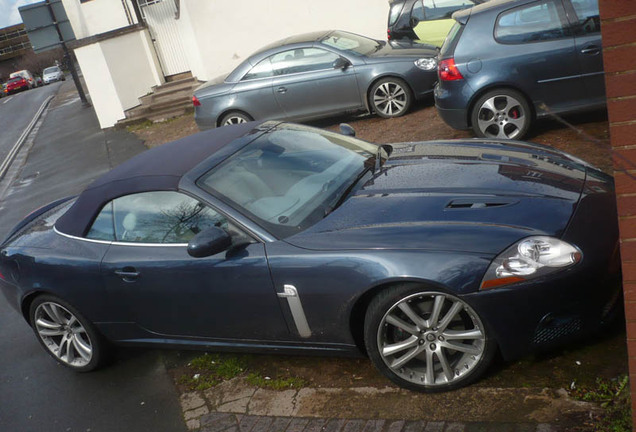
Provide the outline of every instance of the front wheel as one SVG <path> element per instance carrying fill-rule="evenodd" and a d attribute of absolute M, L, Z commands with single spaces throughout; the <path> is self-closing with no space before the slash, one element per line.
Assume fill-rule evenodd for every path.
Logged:
<path fill-rule="evenodd" d="M 370 357 L 377 369 L 401 387 L 424 392 L 436 392 L 452 390 L 472 383 L 483 374 L 491 362 L 496 348 L 479 316 L 466 302 L 451 294 L 404 285 L 388 288 L 373 299 L 367 310 L 365 320 L 365 344 Z"/>
<path fill-rule="evenodd" d="M 30 307 L 30 322 L 38 340 L 51 356 L 62 365 L 79 372 L 86 372 L 91 371 L 101 366 L 106 356 L 106 347 L 102 337 L 88 320 L 82 316 L 80 312 L 64 301 L 56 297 L 48 295 L 42 295 L 35 299 Z"/>
<path fill-rule="evenodd" d="M 532 118 L 531 110 L 524 96 L 520 93 L 514 90 L 508 89 L 498 89 L 488 92 L 478 99 L 473 108 L 471 114 L 471 122 L 473 130 L 477 136 L 485 138 L 516 139 L 522 139 L 527 132 L 530 126 Z"/>
<path fill-rule="evenodd" d="M 412 102 L 412 97 L 411 92 L 406 82 L 398 78 L 389 77 L 380 80 L 374 84 L 369 93 L 369 100 L 372 110 L 379 116 L 385 118 L 391 118 L 398 117 L 406 113 L 410 107 Z"/>

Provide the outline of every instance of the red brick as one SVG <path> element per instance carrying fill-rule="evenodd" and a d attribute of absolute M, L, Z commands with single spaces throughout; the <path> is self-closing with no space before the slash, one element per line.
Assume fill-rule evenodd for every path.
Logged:
<path fill-rule="evenodd" d="M 623 146 L 636 145 L 636 123 L 632 124 L 624 124 L 618 125 L 614 124 L 610 124 L 610 133 L 611 143 L 612 147 L 618 147 Z"/>
<path fill-rule="evenodd" d="M 636 111 L 636 97 L 629 97 L 631 98 L 619 99 L 612 99 L 608 101 L 608 111 L 609 119 L 610 123 L 615 122 L 624 122 L 631 121 L 636 119 L 635 115 Z M 634 54 L 636 57 L 636 49 Z"/>
<path fill-rule="evenodd" d="M 628 45 L 604 50 L 603 53 L 604 68 L 606 73 L 631 71 L 636 70 L 636 45 Z"/>
<path fill-rule="evenodd" d="M 632 217 L 623 217 L 619 219 L 619 229 L 621 238 L 629 238 L 636 239 L 636 218 Z"/>
<path fill-rule="evenodd" d="M 617 195 L 628 194 L 636 193 L 636 173 L 632 173 L 616 172 L 614 176 L 615 178 L 615 186 Z"/>
<path fill-rule="evenodd" d="M 623 283 L 623 288 L 624 298 L 627 299 L 632 300 L 636 300 L 636 285 L 628 282 L 629 283 Z"/>
<path fill-rule="evenodd" d="M 636 18 L 632 18 L 624 21 L 607 21 L 602 23 L 602 38 L 603 46 L 607 47 L 630 43 L 634 42 L 634 36 L 633 29 L 636 25 Z"/>
<path fill-rule="evenodd" d="M 632 96 L 636 95 L 636 71 L 633 71 L 625 73 L 620 73 L 606 74 L 605 78 L 606 90 L 606 94 L 608 98 L 613 98 L 623 96 Z M 634 39 L 634 36 L 630 37 Z"/>
<path fill-rule="evenodd" d="M 624 310 L 625 312 L 625 317 L 628 322 L 632 322 L 632 323 L 636 324 L 636 302 L 632 301 L 628 301 L 630 302 L 625 302 Z M 636 337 L 636 333 L 632 336 Z M 636 373 L 636 369 L 634 372 Z"/>
<path fill-rule="evenodd" d="M 621 250 L 621 257 L 622 261 L 636 261 L 636 241 L 621 241 L 620 252 Z"/>
<path fill-rule="evenodd" d="M 636 171 L 636 148 L 631 149 L 619 148 L 614 148 L 613 151 L 612 157 L 614 165 L 614 169 L 617 171 L 633 170 Z M 636 179 L 636 172 L 632 174 Z"/>
<path fill-rule="evenodd" d="M 636 261 L 629 261 L 623 260 L 622 265 L 622 272 L 624 284 L 624 288 L 625 292 L 629 287 L 630 290 L 634 290 L 636 293 Z M 636 296 L 630 299 L 636 302 Z"/>
<path fill-rule="evenodd" d="M 636 321 L 627 321 L 626 324 L 627 333 L 629 342 L 628 345 L 631 353 L 632 350 L 636 350 L 636 340 L 631 339 L 635 337 L 636 337 Z M 634 370 L 633 373 L 636 373 L 636 370 Z"/>
<path fill-rule="evenodd" d="M 629 0 L 599 0 L 599 4 L 600 16 L 602 20 L 631 16 L 632 15 L 636 15 L 636 2 Z"/>
<path fill-rule="evenodd" d="M 636 215 L 636 196 L 617 196 L 618 216 L 632 216 Z"/>

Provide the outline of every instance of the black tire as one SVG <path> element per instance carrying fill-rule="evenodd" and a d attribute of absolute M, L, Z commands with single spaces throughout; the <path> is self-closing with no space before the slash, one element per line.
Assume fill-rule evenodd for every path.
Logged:
<path fill-rule="evenodd" d="M 503 88 L 492 90 L 486 93 L 479 98 L 474 105 L 471 112 L 471 124 L 474 132 L 478 137 L 487 138 L 510 139 L 522 139 L 526 134 L 532 122 L 532 112 L 526 99 L 522 94 L 515 90 Z"/>
<path fill-rule="evenodd" d="M 63 300 L 51 295 L 41 295 L 34 300 L 30 306 L 29 313 L 30 322 L 37 339 L 49 354 L 59 363 L 77 372 L 88 372 L 96 369 L 103 365 L 107 358 L 107 343 L 92 324 L 75 308 Z"/>
<path fill-rule="evenodd" d="M 465 302 L 452 294 L 416 285 L 398 285 L 382 290 L 371 302 L 366 312 L 364 333 L 366 349 L 375 367 L 397 385 L 412 390 L 423 392 L 437 392 L 453 390 L 467 385 L 478 379 L 487 369 L 491 363 L 496 350 L 496 344 L 487 328 L 476 312 Z M 437 311 L 438 317 L 432 317 L 433 311 Z"/>
<path fill-rule="evenodd" d="M 400 78 L 388 77 L 379 80 L 372 86 L 368 95 L 370 109 L 382 118 L 392 118 L 402 116 L 410 109 L 413 98 L 411 91 L 407 83 Z"/>
<path fill-rule="evenodd" d="M 234 111 L 224 115 L 220 122 L 220 126 L 225 126 L 239 124 L 248 122 L 254 120 L 248 114 L 238 111 Z"/>

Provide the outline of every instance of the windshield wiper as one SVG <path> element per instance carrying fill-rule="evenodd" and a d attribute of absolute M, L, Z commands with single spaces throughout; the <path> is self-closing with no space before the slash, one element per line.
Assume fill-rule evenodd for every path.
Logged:
<path fill-rule="evenodd" d="M 354 181 L 343 191 L 343 193 L 337 196 L 334 204 L 330 205 L 325 208 L 324 216 L 326 217 L 328 215 L 341 205 L 349 195 L 354 188 L 371 169 L 371 167 L 367 166 L 356 176 Z"/>

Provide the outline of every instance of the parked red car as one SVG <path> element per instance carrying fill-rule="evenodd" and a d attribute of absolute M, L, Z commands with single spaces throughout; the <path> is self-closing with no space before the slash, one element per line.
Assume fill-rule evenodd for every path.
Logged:
<path fill-rule="evenodd" d="M 16 77 L 9 80 L 6 85 L 5 91 L 6 95 L 15 93 L 26 90 L 30 88 L 29 82 L 25 78 L 21 77 Z"/>

